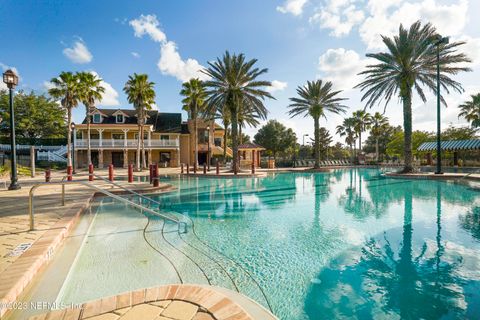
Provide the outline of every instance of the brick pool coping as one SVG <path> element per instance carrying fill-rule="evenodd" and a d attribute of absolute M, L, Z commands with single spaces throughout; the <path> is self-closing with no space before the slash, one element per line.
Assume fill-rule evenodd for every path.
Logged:
<path fill-rule="evenodd" d="M 240 306 L 224 294 L 211 287 L 184 284 L 182 285 L 169 285 L 137 290 L 84 303 L 80 307 L 57 310 L 28 318 L 32 320 L 41 320 L 45 319 L 54 320 L 69 319 L 73 320 L 90 319 L 121 319 L 166 320 L 170 319 L 183 320 L 250 320 L 254 319 Z"/>
<path fill-rule="evenodd" d="M 385 175 L 390 178 L 407 179 L 418 179 L 441 180 L 450 180 L 466 178 L 467 180 L 480 181 L 480 174 L 456 173 L 444 173 L 439 175 L 432 173 L 409 173 L 405 174 L 401 173 L 386 173 Z"/>
<path fill-rule="evenodd" d="M 24 290 L 31 282 L 40 271 L 49 261 L 64 240 L 70 233 L 81 215 L 90 205 L 94 198 L 104 195 L 102 193 L 87 191 L 91 194 L 84 201 L 69 208 L 64 209 L 63 215 L 52 227 L 47 230 L 23 253 L 2 272 L 0 274 L 0 320 L 10 310 L 7 306 L 16 302 Z M 161 191 L 168 191 L 172 190 L 172 186 L 167 184 L 163 184 L 158 187 L 151 187 L 136 189 L 131 189 L 141 193 L 149 193 Z M 119 190 L 108 190 L 116 194 L 124 194 L 128 192 Z"/>

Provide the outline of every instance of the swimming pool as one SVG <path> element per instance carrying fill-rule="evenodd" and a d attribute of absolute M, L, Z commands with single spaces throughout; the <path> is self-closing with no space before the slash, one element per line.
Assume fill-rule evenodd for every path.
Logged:
<path fill-rule="evenodd" d="M 426 180 L 404 180 L 384 178 L 377 169 L 344 169 L 323 173 L 281 173 L 262 178 L 225 179 L 168 177 L 163 180 L 176 186 L 176 191 L 151 197 L 160 202 L 162 211 L 182 217 L 190 224 L 187 234 L 179 233 L 177 226 L 154 217 L 148 217 L 125 205 L 105 198 L 99 204 L 85 240 L 56 300 L 66 303 L 77 303 L 140 288 L 179 282 L 219 285 L 244 293 L 269 308 L 282 320 L 341 318 L 375 319 L 418 318 L 435 319 L 480 318 L 480 192 L 466 185 Z"/>

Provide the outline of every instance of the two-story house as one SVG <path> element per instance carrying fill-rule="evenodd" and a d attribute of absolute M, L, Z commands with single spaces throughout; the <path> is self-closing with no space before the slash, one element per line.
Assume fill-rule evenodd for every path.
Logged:
<path fill-rule="evenodd" d="M 137 148 L 139 129 L 135 110 L 127 109 L 97 109 L 91 114 L 90 137 L 91 156 L 93 165 L 101 168 L 111 163 L 116 167 L 126 167 L 130 164 L 135 164 Z M 182 113 L 165 113 L 150 109 L 147 113 L 146 122 L 144 126 L 144 142 L 147 163 L 156 163 L 172 167 L 179 167 L 180 163 L 193 164 L 194 154 L 194 145 L 193 124 L 191 120 L 182 123 Z M 224 129 L 213 121 L 197 120 L 199 164 L 204 164 L 207 160 L 208 156 L 212 157 L 223 154 L 224 140 L 223 142 Z M 87 125 L 86 120 L 76 126 L 75 145 L 75 166 L 82 167 L 87 167 Z M 210 153 L 208 148 L 210 144 Z"/>

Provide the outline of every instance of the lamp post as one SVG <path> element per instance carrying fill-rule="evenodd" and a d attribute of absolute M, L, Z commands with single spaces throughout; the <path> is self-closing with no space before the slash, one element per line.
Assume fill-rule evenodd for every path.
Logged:
<path fill-rule="evenodd" d="M 207 168 L 209 172 L 210 170 L 210 126 L 208 125 L 206 129 L 207 129 L 207 136 L 208 134 L 207 138 L 208 142 L 207 153 Z"/>
<path fill-rule="evenodd" d="M 72 174 L 76 174 L 75 169 L 75 146 L 76 134 L 75 123 L 73 122 L 71 123 L 72 135 L 72 166 L 73 166 L 72 170 Z"/>
<path fill-rule="evenodd" d="M 433 44 L 436 46 L 437 64 L 437 123 L 437 151 L 436 149 L 437 163 L 436 170 L 435 174 L 443 174 L 442 170 L 441 147 L 441 106 L 440 83 L 440 45 L 444 45 L 449 43 L 449 38 L 438 35 L 434 40 Z"/>
<path fill-rule="evenodd" d="M 10 117 L 10 144 L 11 150 L 10 154 L 11 166 L 11 183 L 8 189 L 11 190 L 17 190 L 21 188 L 17 180 L 17 160 L 16 156 L 15 133 L 14 111 L 13 102 L 13 91 L 18 83 L 18 77 L 13 71 L 9 69 L 3 73 L 3 81 L 7 86 L 9 90 L 9 95 Z"/>
<path fill-rule="evenodd" d="M 304 134 L 303 137 L 303 141 L 302 145 L 305 146 L 305 137 L 308 137 L 310 135 L 308 134 Z"/>

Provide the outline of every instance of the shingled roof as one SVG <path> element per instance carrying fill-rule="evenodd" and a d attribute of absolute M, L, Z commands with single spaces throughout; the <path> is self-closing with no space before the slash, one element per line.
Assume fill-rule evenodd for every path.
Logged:
<path fill-rule="evenodd" d="M 181 113 L 167 113 L 159 112 L 156 110 L 148 110 L 147 113 L 146 125 L 153 125 L 155 132 L 170 133 L 182 133 L 182 117 Z M 128 109 L 96 109 L 104 116 L 102 124 L 116 124 L 120 126 L 123 125 L 116 122 L 115 114 L 120 111 L 126 115 L 125 119 L 123 124 L 137 124 L 136 110 Z M 86 117 L 82 123 L 85 124 L 86 122 Z"/>

